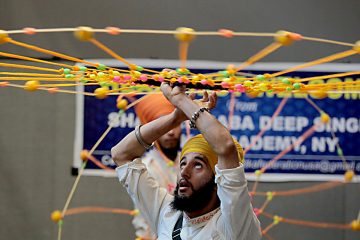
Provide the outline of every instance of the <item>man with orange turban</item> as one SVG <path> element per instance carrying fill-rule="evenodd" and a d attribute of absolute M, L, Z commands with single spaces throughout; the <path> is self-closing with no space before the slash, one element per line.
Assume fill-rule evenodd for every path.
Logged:
<path fill-rule="evenodd" d="M 179 125 L 158 138 L 153 147 L 142 156 L 142 161 L 146 166 L 149 173 L 159 184 L 162 187 L 167 189 L 169 193 L 173 193 L 176 184 L 177 170 L 178 169 L 181 129 Z M 150 94 L 144 97 L 140 102 L 135 105 L 135 111 L 142 125 L 146 124 L 162 116 L 167 115 L 174 111 L 174 106 L 161 94 Z M 136 236 L 145 239 L 155 239 L 155 234 L 153 234 L 150 228 L 142 216 L 140 211 L 140 215 L 135 216 L 132 222 L 136 232 Z"/>
<path fill-rule="evenodd" d="M 260 224 L 253 210 L 251 203 L 244 171 L 242 148 L 232 137 L 228 130 L 208 111 L 216 105 L 216 97 L 214 93 L 209 96 L 205 93 L 202 101 L 194 100 L 194 95 L 186 96 L 184 86 L 171 87 L 168 83 L 162 83 L 161 89 L 165 97 L 176 107 L 173 112 L 142 126 L 129 134 L 111 149 L 113 159 L 118 166 L 116 170 L 120 181 L 127 190 L 130 196 L 137 205 L 157 235 L 159 240 L 189 240 L 217 239 L 230 240 L 256 240 L 261 239 Z M 201 133 L 188 141 L 184 146 L 181 155 L 176 187 L 173 195 L 169 194 L 154 181 L 139 158 L 148 146 L 162 135 L 186 120 L 190 120 L 190 125 L 198 129 Z"/>

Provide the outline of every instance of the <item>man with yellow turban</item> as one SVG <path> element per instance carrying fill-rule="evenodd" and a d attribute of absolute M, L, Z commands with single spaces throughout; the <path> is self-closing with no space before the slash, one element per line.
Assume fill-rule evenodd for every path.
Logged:
<path fill-rule="evenodd" d="M 261 238 L 260 224 L 252 208 L 243 166 L 242 162 L 243 154 L 241 147 L 231 136 L 228 130 L 208 111 L 216 105 L 216 94 L 204 94 L 202 101 L 194 100 L 194 95 L 186 96 L 184 86 L 171 87 L 168 83 L 162 83 L 161 89 L 165 97 L 175 106 L 175 110 L 171 113 L 142 126 L 129 134 L 112 148 L 112 157 L 118 166 L 116 170 L 120 181 L 145 217 L 160 240 L 178 239 L 187 240 L 221 239 L 228 240 L 257 240 Z M 181 155 L 176 187 L 173 195 L 167 193 L 166 189 L 159 187 L 158 183 L 148 174 L 146 167 L 139 158 L 150 145 L 162 135 L 186 120 L 190 120 L 190 125 L 198 129 L 202 134 L 191 139 L 184 145 Z"/>
<path fill-rule="evenodd" d="M 158 182 L 159 186 L 165 188 L 172 194 L 176 185 L 177 171 L 178 169 L 181 129 L 179 125 L 158 138 L 153 147 L 142 156 L 142 161 L 145 165 L 150 175 Z M 150 94 L 144 97 L 140 102 L 135 105 L 135 111 L 142 125 L 146 124 L 162 116 L 167 115 L 174 111 L 174 106 L 160 93 L 158 94 Z M 136 232 L 136 236 L 145 239 L 156 239 L 155 235 L 150 228 L 142 216 L 140 211 L 140 215 L 135 215 L 132 222 Z"/>

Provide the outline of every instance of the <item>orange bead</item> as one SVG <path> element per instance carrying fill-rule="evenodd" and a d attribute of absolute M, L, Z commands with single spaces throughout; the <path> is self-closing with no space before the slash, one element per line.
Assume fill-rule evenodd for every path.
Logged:
<path fill-rule="evenodd" d="M 224 37 L 228 38 L 232 38 L 234 36 L 234 32 L 232 30 L 224 29 L 220 29 L 218 32 Z"/>
<path fill-rule="evenodd" d="M 23 30 L 25 34 L 32 35 L 36 33 L 36 29 L 34 28 L 26 27 L 28 28 L 24 28 Z"/>
<path fill-rule="evenodd" d="M 50 93 L 54 93 L 58 92 L 58 88 L 49 88 L 48 91 Z"/>
<path fill-rule="evenodd" d="M 106 27 L 107 33 L 111 35 L 117 35 L 121 33 L 121 32 L 120 28 L 114 27 L 108 26 L 110 27 Z"/>

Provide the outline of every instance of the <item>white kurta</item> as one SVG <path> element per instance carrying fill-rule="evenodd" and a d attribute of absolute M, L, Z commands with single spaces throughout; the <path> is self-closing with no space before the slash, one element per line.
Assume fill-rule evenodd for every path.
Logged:
<path fill-rule="evenodd" d="M 183 227 L 180 235 L 182 240 L 199 240 L 210 239 L 239 240 L 256 240 L 261 238 L 260 224 L 252 208 L 247 188 L 247 182 L 245 178 L 244 169 L 243 165 L 233 169 L 220 170 L 215 166 L 216 175 L 215 178 L 218 188 L 217 193 L 221 201 L 220 209 L 191 220 L 184 215 L 183 223 Z M 172 239 L 172 232 L 175 224 L 181 212 L 172 210 L 170 206 L 173 196 L 167 193 L 166 189 L 159 187 L 159 185 L 148 173 L 145 166 L 139 158 L 135 160 L 117 168 L 116 170 L 120 181 L 126 188 L 130 196 L 139 208 L 143 215 L 157 234 L 159 240 L 167 240 Z"/>
<path fill-rule="evenodd" d="M 178 168 L 178 161 L 177 159 L 173 165 L 169 166 L 166 161 L 159 152 L 156 148 L 152 148 L 151 150 L 145 153 L 141 160 L 145 165 L 147 169 L 149 174 L 159 183 L 160 187 L 166 188 L 169 193 L 172 194 L 176 185 L 176 181 L 177 177 L 176 173 Z M 148 225 L 147 221 L 140 215 L 138 215 L 133 218 L 132 222 L 136 232 L 136 236 L 145 238 L 150 239 L 156 239 L 156 235 L 152 232 Z M 139 208 L 136 205 L 135 208 Z"/>

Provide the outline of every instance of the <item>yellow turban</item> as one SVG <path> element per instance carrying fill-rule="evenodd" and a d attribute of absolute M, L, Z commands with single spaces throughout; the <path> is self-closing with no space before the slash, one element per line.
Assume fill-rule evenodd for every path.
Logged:
<path fill-rule="evenodd" d="M 145 124 L 154 120 L 164 115 L 166 115 L 170 113 L 175 109 L 173 105 L 161 94 L 150 94 L 143 98 L 140 102 L 135 105 L 135 111 L 140 120 L 141 124 Z"/>
<path fill-rule="evenodd" d="M 213 150 L 208 143 L 201 134 L 198 134 L 187 141 L 182 149 L 181 155 L 180 156 L 180 160 L 187 153 L 194 152 L 199 153 L 205 156 L 206 156 L 213 171 L 214 173 L 215 171 L 215 165 L 216 165 L 218 161 L 218 157 L 216 153 Z M 236 146 L 239 156 L 240 162 L 244 163 L 243 162 L 243 150 L 240 144 L 234 139 L 234 142 Z"/>

